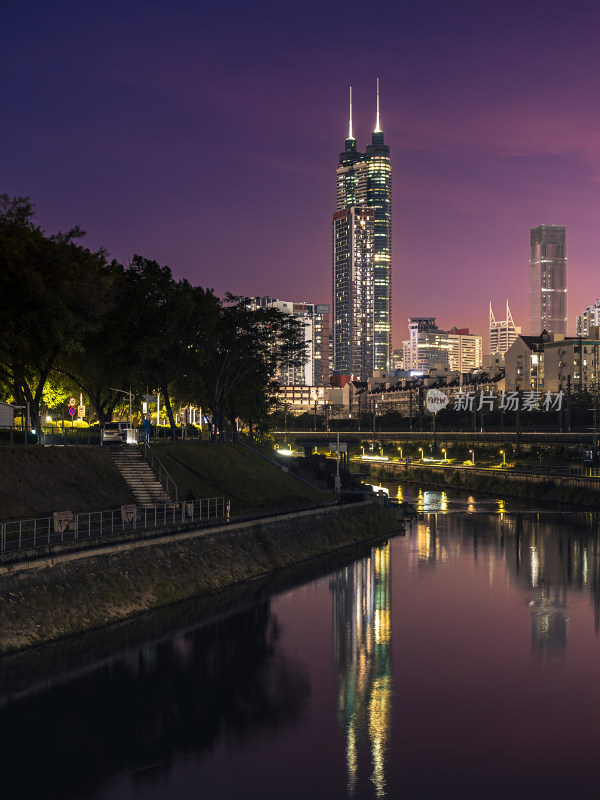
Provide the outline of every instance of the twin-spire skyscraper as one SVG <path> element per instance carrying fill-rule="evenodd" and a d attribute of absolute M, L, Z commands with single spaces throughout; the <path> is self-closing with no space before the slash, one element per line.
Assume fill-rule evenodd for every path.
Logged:
<path fill-rule="evenodd" d="M 350 108 L 349 131 L 337 170 L 337 210 L 333 216 L 333 369 L 335 375 L 351 375 L 364 381 L 378 370 L 389 371 L 391 350 L 391 167 L 389 149 L 380 126 L 379 83 L 377 79 L 377 100 L 376 123 L 371 142 L 364 153 L 358 152 L 352 128 L 352 88 L 350 88 Z"/>

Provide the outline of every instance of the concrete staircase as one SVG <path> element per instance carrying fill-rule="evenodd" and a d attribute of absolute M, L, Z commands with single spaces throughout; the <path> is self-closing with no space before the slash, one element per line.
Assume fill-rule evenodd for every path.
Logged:
<path fill-rule="evenodd" d="M 156 475 L 137 447 L 133 446 L 122 445 L 111 449 L 111 456 L 117 468 L 129 486 L 135 498 L 138 505 L 152 505 L 172 502 L 171 499 L 162 486 Z"/>

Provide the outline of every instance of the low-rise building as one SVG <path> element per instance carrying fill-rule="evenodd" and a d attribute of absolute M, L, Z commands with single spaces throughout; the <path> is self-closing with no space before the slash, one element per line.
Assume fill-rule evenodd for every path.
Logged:
<path fill-rule="evenodd" d="M 575 392 L 597 390 L 600 377 L 599 369 L 600 345 L 600 328 L 590 325 L 588 337 L 572 337 L 561 334 L 549 334 L 545 331 L 539 336 L 519 336 L 505 355 L 506 387 L 508 391 L 527 390 L 554 392 L 567 389 Z"/>
<path fill-rule="evenodd" d="M 538 336 L 529 336 L 519 335 L 505 354 L 505 374 L 507 391 L 526 390 L 542 391 L 544 387 L 544 343 L 551 337 L 545 331 Z"/>

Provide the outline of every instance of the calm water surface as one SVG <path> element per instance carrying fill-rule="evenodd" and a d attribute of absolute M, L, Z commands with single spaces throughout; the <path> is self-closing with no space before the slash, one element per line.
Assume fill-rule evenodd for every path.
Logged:
<path fill-rule="evenodd" d="M 410 500 L 424 512 L 405 532 L 375 547 L 313 565 L 292 575 L 244 588 L 210 618 L 192 603 L 154 615 L 144 620 L 0 662 L 0 741 L 4 786 L 18 786 L 20 797 L 121 799 L 196 798 L 436 798 L 453 794 L 468 798 L 595 798 L 600 715 L 600 645 L 599 516 L 519 508 L 514 502 L 414 490 Z M 391 491 L 404 499 L 407 490 L 394 486 Z"/>

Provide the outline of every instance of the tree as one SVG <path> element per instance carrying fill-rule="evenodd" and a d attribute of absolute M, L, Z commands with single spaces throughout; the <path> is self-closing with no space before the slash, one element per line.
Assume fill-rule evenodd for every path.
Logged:
<path fill-rule="evenodd" d="M 77 350 L 81 345 L 81 336 L 97 324 L 96 279 L 106 259 L 103 249 L 94 253 L 75 242 L 85 234 L 77 227 L 65 233 L 48 236 L 33 223 L 34 207 L 28 198 L 11 198 L 0 194 L 0 380 L 9 386 L 16 403 L 28 407 L 32 426 L 38 427 L 40 405 L 45 384 L 60 355 Z"/>
<path fill-rule="evenodd" d="M 82 335 L 80 348 L 62 354 L 57 361 L 57 366 L 61 373 L 74 381 L 88 397 L 101 426 L 112 420 L 114 410 L 124 396 L 119 392 L 113 391 L 110 387 L 125 389 L 135 385 L 136 377 L 134 343 L 138 334 L 139 320 L 136 314 L 136 304 L 135 289 L 128 282 L 122 265 L 114 260 L 102 268 L 97 278 L 97 300 L 99 308 L 98 324 Z"/>
<path fill-rule="evenodd" d="M 255 422 L 265 418 L 274 397 L 276 386 L 274 379 L 278 372 L 287 368 L 299 368 L 307 362 L 307 351 L 302 323 L 291 315 L 285 314 L 275 309 L 253 309 L 249 299 L 228 294 L 222 304 L 217 333 L 216 346 L 203 372 L 206 403 L 212 412 L 218 430 L 222 434 L 226 418 L 230 421 L 234 437 L 237 437 L 236 417 L 242 416 Z"/>
<path fill-rule="evenodd" d="M 131 300 L 131 329 L 130 338 L 135 359 L 137 379 L 140 383 L 151 386 L 161 392 L 171 428 L 176 428 L 172 407 L 172 393 L 177 390 L 180 396 L 191 394 L 194 373 L 198 372 L 209 359 L 219 315 L 219 303 L 212 291 L 191 286 L 187 280 L 174 281 L 169 268 L 135 255 L 125 275 Z"/>

